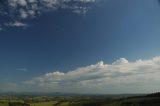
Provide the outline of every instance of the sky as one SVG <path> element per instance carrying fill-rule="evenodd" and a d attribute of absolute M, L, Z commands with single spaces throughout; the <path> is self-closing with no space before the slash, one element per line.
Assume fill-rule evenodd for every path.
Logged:
<path fill-rule="evenodd" d="M 81 93 L 117 94 L 126 93 L 150 93 L 159 91 L 160 87 L 160 41 L 159 43 L 160 35 L 160 4 L 159 0 L 0 0 L 0 92 L 58 92 Z"/>

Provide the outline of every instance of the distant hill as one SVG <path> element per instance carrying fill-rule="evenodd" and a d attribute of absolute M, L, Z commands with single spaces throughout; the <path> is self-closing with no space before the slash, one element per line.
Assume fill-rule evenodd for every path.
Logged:
<path fill-rule="evenodd" d="M 156 93 L 150 94 L 147 95 L 141 96 L 128 97 L 115 100 L 114 100 L 108 104 L 102 106 L 160 106 L 160 92 Z"/>
<path fill-rule="evenodd" d="M 156 92 L 158 93 L 154 93 L 146 95 L 146 97 L 160 97 L 160 92 Z"/>
<path fill-rule="evenodd" d="M 16 96 L 21 96 L 25 95 L 30 96 L 100 96 L 115 97 L 130 97 L 135 96 L 146 95 L 144 94 L 91 94 L 87 93 L 89 94 L 76 93 L 72 93 L 58 92 L 2 92 L 4 93 L 0 93 L 0 95 L 6 95 L 11 96 L 9 95 Z"/>

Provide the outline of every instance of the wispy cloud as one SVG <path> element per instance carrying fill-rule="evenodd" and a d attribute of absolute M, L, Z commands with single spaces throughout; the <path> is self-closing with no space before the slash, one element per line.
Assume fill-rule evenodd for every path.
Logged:
<path fill-rule="evenodd" d="M 1 87 L 0 85 L 0 91 L 3 92 L 11 91 L 15 92 L 19 89 L 17 89 L 18 87 L 16 83 L 0 83 Z"/>
<path fill-rule="evenodd" d="M 17 21 L 13 22 L 9 22 L 4 24 L 5 26 L 12 27 L 27 27 L 28 25 L 28 24 Z"/>
<path fill-rule="evenodd" d="M 0 27 L 0 31 L 2 31 L 4 29 Z"/>
<path fill-rule="evenodd" d="M 16 70 L 21 71 L 25 72 L 29 70 L 26 68 L 19 68 Z"/>

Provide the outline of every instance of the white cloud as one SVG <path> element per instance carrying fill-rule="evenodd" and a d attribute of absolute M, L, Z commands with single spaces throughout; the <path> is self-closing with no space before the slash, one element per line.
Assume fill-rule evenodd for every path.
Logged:
<path fill-rule="evenodd" d="M 19 5 L 22 6 L 27 6 L 27 1 L 25 0 L 8 0 L 9 5 L 15 8 Z"/>
<path fill-rule="evenodd" d="M 159 79 L 160 71 L 160 57 L 155 57 L 155 58 L 148 60 L 140 60 L 133 62 L 129 62 L 127 59 L 123 58 L 117 60 L 111 64 L 104 64 L 103 61 L 97 63 L 97 64 L 79 68 L 66 72 L 66 73 L 58 71 L 54 71 L 38 77 L 36 77 L 30 80 L 24 82 L 24 84 L 28 84 L 26 85 L 34 87 L 31 89 L 35 89 L 37 88 L 42 91 L 44 90 L 46 91 L 50 91 L 55 92 L 53 91 L 62 92 L 66 92 L 87 93 L 143 93 L 155 91 L 159 89 L 160 89 L 160 77 Z"/>
<path fill-rule="evenodd" d="M 21 71 L 25 72 L 29 70 L 26 68 L 19 68 L 16 70 Z"/>
<path fill-rule="evenodd" d="M 17 13 L 17 17 L 19 16 L 18 14 L 22 14 L 22 10 L 21 12 L 22 9 L 24 14 L 24 10 L 26 14 L 30 16 L 29 13 L 29 11 L 31 11 L 37 14 L 47 10 L 55 10 L 60 8 L 67 9 L 71 9 L 73 11 L 88 11 L 90 6 L 92 5 L 89 6 L 89 4 L 92 4 L 98 1 L 101 1 L 99 0 L 39 0 L 41 1 L 37 0 L 8 0 L 8 4 L 11 9 L 11 13 L 13 14 Z"/>
<path fill-rule="evenodd" d="M 20 12 L 20 16 L 22 19 L 26 19 L 29 15 L 33 15 L 28 13 L 29 11 L 28 12 L 22 9 L 18 12 Z"/>
<path fill-rule="evenodd" d="M 74 13 L 80 14 L 84 14 L 91 9 L 92 5 L 103 0 L 7 0 L 2 4 L 0 4 L 0 16 L 4 16 L 5 14 L 5 17 L 8 16 L 7 22 L 2 23 L 2 24 L 7 23 L 9 23 L 13 21 L 13 20 L 21 22 L 19 21 L 21 21 L 25 22 L 26 20 L 34 18 L 38 16 L 44 12 L 49 11 L 54 11 L 60 9 L 67 9 L 73 12 Z M 9 25 L 12 27 L 17 27 L 17 25 L 13 24 L 15 25 Z M 22 24 L 18 24 L 19 27 L 23 26 Z"/>
<path fill-rule="evenodd" d="M 12 22 L 6 23 L 5 22 L 5 26 L 12 27 L 27 27 L 28 25 L 28 24 L 17 21 Z"/>

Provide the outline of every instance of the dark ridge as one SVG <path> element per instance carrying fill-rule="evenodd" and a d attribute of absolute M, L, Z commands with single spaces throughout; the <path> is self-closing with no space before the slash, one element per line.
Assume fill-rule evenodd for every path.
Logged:
<path fill-rule="evenodd" d="M 146 95 L 148 97 L 160 97 L 160 92 L 155 92 L 157 93 L 154 93 Z M 160 1 L 160 0 L 159 0 L 159 1 Z"/>

